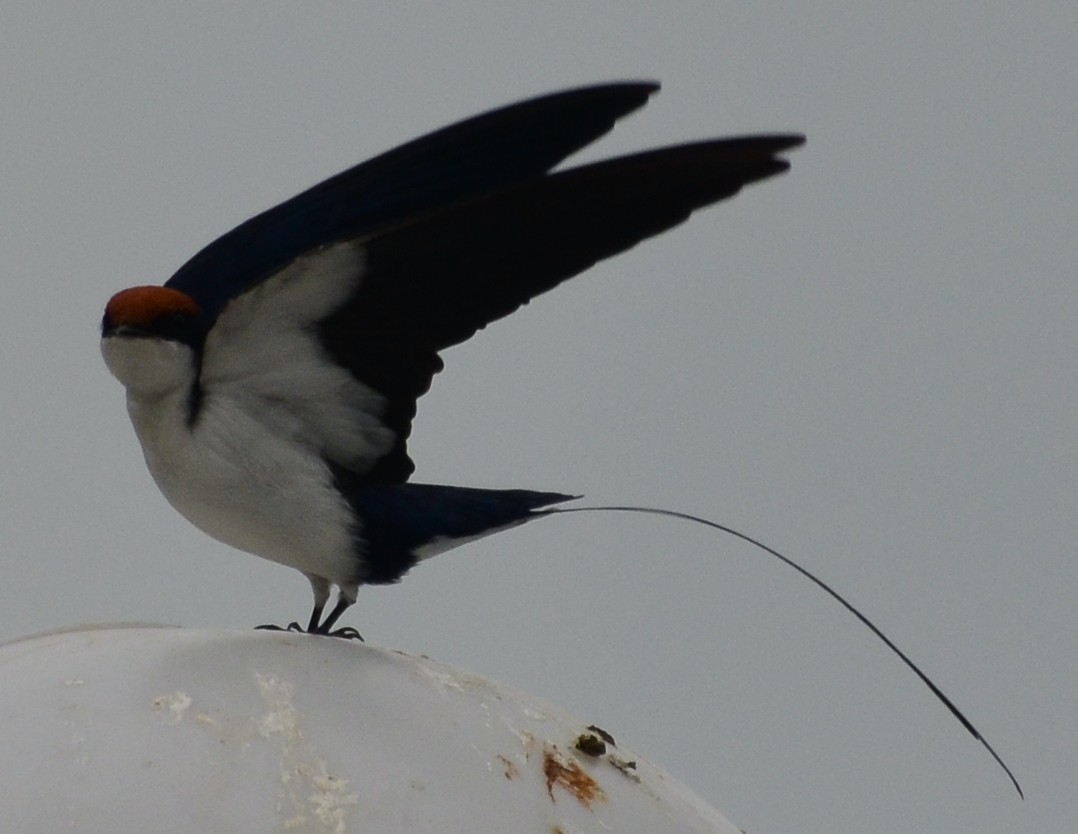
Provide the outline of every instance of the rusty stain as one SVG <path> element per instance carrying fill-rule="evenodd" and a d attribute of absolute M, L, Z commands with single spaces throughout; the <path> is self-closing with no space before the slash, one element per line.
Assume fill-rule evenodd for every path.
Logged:
<path fill-rule="evenodd" d="M 574 748 L 580 752 L 591 757 L 598 757 L 606 753 L 607 747 L 605 742 L 598 735 L 591 733 L 582 733 L 576 737 L 574 744 Z"/>
<path fill-rule="evenodd" d="M 510 780 L 515 779 L 518 775 L 519 771 L 515 764 L 511 760 L 504 756 L 498 754 L 497 758 L 503 763 L 505 777 Z"/>
<path fill-rule="evenodd" d="M 585 772 L 575 760 L 567 759 L 553 745 L 544 748 L 544 764 L 543 768 L 546 779 L 548 794 L 554 802 L 553 786 L 558 785 L 575 797 L 582 806 L 590 809 L 594 802 L 605 802 L 607 798 L 599 783 Z"/>

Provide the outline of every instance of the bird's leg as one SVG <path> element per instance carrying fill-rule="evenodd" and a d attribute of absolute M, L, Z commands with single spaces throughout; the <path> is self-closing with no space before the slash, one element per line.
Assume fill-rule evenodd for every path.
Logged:
<path fill-rule="evenodd" d="M 314 602 L 306 632 L 312 634 L 323 633 L 319 626 L 325 607 L 330 595 L 331 587 L 330 582 L 323 578 L 309 573 L 304 573 L 312 587 Z"/>
<path fill-rule="evenodd" d="M 311 584 L 314 596 L 314 603 L 306 630 L 296 622 L 292 622 L 286 627 L 271 625 L 258 626 L 257 629 L 295 632 L 331 636 L 348 639 L 364 640 L 355 628 L 345 627 L 331 632 L 332 627 L 347 608 L 354 604 L 356 596 L 354 588 L 340 590 L 335 606 L 323 621 L 322 616 L 331 591 L 331 583 L 323 578 L 309 574 L 305 574 Z"/>
<path fill-rule="evenodd" d="M 319 633 L 319 625 L 324 609 L 324 601 L 322 602 L 316 602 L 313 608 L 306 631 L 309 633 Z"/>
<path fill-rule="evenodd" d="M 296 621 L 290 622 L 286 628 L 272 624 L 256 626 L 256 630 L 286 631 L 300 633 L 322 633 L 319 629 L 319 624 L 327 601 L 330 595 L 331 586 L 328 581 L 320 577 L 305 573 L 312 587 L 314 598 L 314 604 L 307 628 L 305 629 Z"/>
<path fill-rule="evenodd" d="M 326 618 L 320 623 L 310 629 L 310 633 L 315 633 L 347 639 L 356 639 L 362 642 L 363 638 L 355 628 L 345 627 L 334 631 L 330 630 L 339 618 L 355 601 L 355 594 L 348 594 L 342 589 L 339 593 L 335 606 Z"/>

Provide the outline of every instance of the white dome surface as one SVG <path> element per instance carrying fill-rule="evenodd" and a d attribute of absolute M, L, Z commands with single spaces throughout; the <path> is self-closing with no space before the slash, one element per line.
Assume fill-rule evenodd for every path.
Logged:
<path fill-rule="evenodd" d="M 588 832 L 699 832 L 740 834 L 738 829 L 658 767 L 550 703 L 434 661 L 348 641 L 277 632 L 237 632 L 130 626 L 85 628 L 42 635 L 0 645 L 0 786 L 5 830 L 32 832 L 260 832 L 295 832 L 577 834 Z"/>

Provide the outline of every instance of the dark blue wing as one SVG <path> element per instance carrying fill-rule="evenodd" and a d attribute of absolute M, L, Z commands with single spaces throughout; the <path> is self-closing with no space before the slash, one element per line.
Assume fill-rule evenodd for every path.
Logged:
<path fill-rule="evenodd" d="M 694 210 L 736 194 L 743 186 L 787 170 L 789 164 L 777 154 L 802 143 L 801 135 L 773 135 L 718 140 L 665 148 L 535 177 L 388 228 L 364 241 L 365 265 L 362 281 L 345 304 L 322 323 L 321 336 L 335 361 L 388 400 L 379 421 L 395 433 L 396 446 L 364 474 L 371 482 L 400 483 L 415 469 L 405 450 L 418 397 L 428 390 L 434 374 L 443 368 L 438 351 L 469 338 L 477 330 L 596 263 L 684 221 Z"/>
<path fill-rule="evenodd" d="M 540 174 L 609 131 L 618 119 L 643 105 L 659 85 L 643 82 L 599 85 L 547 95 L 482 114 L 421 137 L 341 173 L 251 219 L 205 247 L 178 270 L 165 285 L 186 292 L 198 302 L 209 326 L 228 300 L 276 272 L 297 257 L 324 244 L 353 237 Z"/>

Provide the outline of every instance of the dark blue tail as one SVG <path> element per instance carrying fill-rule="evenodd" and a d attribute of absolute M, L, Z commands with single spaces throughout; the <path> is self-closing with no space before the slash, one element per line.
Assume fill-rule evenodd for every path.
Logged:
<path fill-rule="evenodd" d="M 546 515 L 541 508 L 580 497 L 566 494 L 520 490 L 494 490 L 427 484 L 371 485 L 350 485 L 339 483 L 356 514 L 359 528 L 357 548 L 364 563 L 363 580 L 364 584 L 383 584 L 396 582 L 420 559 L 470 540 Z"/>

